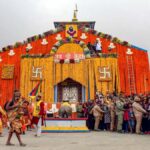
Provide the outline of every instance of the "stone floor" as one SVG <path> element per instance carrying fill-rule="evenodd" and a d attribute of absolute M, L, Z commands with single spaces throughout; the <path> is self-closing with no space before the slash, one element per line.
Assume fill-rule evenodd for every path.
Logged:
<path fill-rule="evenodd" d="M 26 133 L 26 135 L 22 135 L 23 142 L 27 144 L 27 146 L 25 147 L 20 147 L 17 140 L 15 136 L 13 136 L 12 141 L 12 143 L 16 144 L 16 145 L 12 147 L 8 146 L 5 146 L 5 144 L 7 136 L 7 131 L 4 132 L 4 137 L 0 137 L 0 150 L 18 150 L 22 149 L 29 150 L 149 150 L 150 148 L 150 135 L 144 135 L 126 134 L 122 134 L 107 132 L 99 132 L 79 133 L 54 133 L 44 134 L 43 133 L 41 137 L 34 137 L 34 132 L 32 131 Z"/>

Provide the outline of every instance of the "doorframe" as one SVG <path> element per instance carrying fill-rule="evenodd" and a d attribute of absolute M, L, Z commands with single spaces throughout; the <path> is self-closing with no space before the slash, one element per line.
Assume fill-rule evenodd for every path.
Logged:
<path fill-rule="evenodd" d="M 81 85 L 81 101 L 83 104 L 86 100 L 86 90 L 85 86 Z M 57 103 L 58 101 L 58 84 L 56 85 L 54 85 L 54 103 Z"/>

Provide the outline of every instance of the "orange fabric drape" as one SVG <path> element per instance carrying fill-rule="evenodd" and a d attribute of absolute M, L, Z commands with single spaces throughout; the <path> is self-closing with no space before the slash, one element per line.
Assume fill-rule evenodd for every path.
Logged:
<path fill-rule="evenodd" d="M 7 51 L 0 53 L 0 57 L 1 56 L 3 60 L 0 64 L 0 104 L 3 105 L 6 101 L 7 100 L 11 99 L 14 88 L 19 88 L 20 86 L 20 58 L 22 54 L 25 54 L 26 45 L 24 45 L 17 48 L 14 48 L 15 55 L 13 56 L 9 56 L 8 53 L 10 51 Z M 144 93 L 150 91 L 150 74 L 148 57 L 148 53 L 144 51 L 136 49 L 137 48 L 131 48 L 132 52 L 133 50 L 134 65 L 136 85 L 136 89 L 137 93 Z M 123 91 L 127 94 L 130 94 L 129 87 L 129 83 L 127 70 L 126 53 L 127 47 L 119 44 L 115 44 L 116 48 L 111 51 L 108 51 L 108 46 L 110 42 L 109 40 L 102 38 L 100 38 L 102 42 L 102 49 L 103 53 L 114 53 L 114 52 L 118 54 L 118 63 L 120 78 L 120 83 L 121 91 Z M 33 48 L 31 49 L 29 53 L 32 54 L 40 54 L 38 53 L 45 54 L 49 54 L 50 51 L 52 47 L 57 41 L 56 38 L 57 34 L 58 33 L 47 36 L 46 38 L 48 42 L 48 45 L 41 45 L 41 40 L 36 40 L 38 41 L 31 42 Z M 5 64 L 11 64 L 15 65 L 15 70 L 14 79 L 12 80 L 2 80 L 1 78 L 2 66 Z M 86 43 L 91 42 L 93 45 L 97 37 L 91 33 L 85 33 L 88 39 L 82 40 Z M 81 40 L 80 37 L 82 35 L 82 31 L 80 29 L 78 32 L 78 40 Z M 65 31 L 62 31 L 58 34 L 61 34 L 62 38 L 65 38 Z"/>

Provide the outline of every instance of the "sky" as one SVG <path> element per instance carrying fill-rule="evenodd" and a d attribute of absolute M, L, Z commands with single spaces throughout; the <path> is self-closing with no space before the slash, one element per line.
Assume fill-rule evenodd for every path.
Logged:
<path fill-rule="evenodd" d="M 53 21 L 71 21 L 73 15 L 73 11 L 76 3 L 78 7 L 78 17 L 79 21 L 96 21 L 95 29 L 101 32 L 106 33 L 123 40 L 127 41 L 132 44 L 145 49 L 150 52 L 150 0 L 0 0 L 0 49 L 5 46 L 13 44 L 18 41 L 22 41 L 29 37 L 34 35 L 41 34 L 44 32 L 54 28 Z"/>

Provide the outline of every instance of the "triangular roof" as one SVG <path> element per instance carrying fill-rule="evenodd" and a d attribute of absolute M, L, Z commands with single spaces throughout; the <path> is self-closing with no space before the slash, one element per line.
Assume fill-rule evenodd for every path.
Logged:
<path fill-rule="evenodd" d="M 16 48 L 23 45 L 39 39 L 41 39 L 50 35 L 58 33 L 65 30 L 65 25 L 70 24 L 77 24 L 79 29 L 83 31 L 84 32 L 90 33 L 95 35 L 101 38 L 104 38 L 110 40 L 112 42 L 116 43 L 133 48 L 147 52 L 148 51 L 144 49 L 128 43 L 127 41 L 123 41 L 119 39 L 116 37 L 111 36 L 111 35 L 96 31 L 97 30 L 94 30 L 95 25 L 95 21 L 78 21 L 74 22 L 76 21 L 66 22 L 60 22 L 62 21 L 58 22 L 56 22 L 58 21 L 54 22 L 55 29 L 54 30 L 50 30 L 45 32 L 42 34 L 37 35 L 27 38 L 25 41 L 21 42 L 17 42 L 13 45 L 9 45 L 0 49 L 0 53 L 1 52 L 12 49 L 12 48 Z"/>

